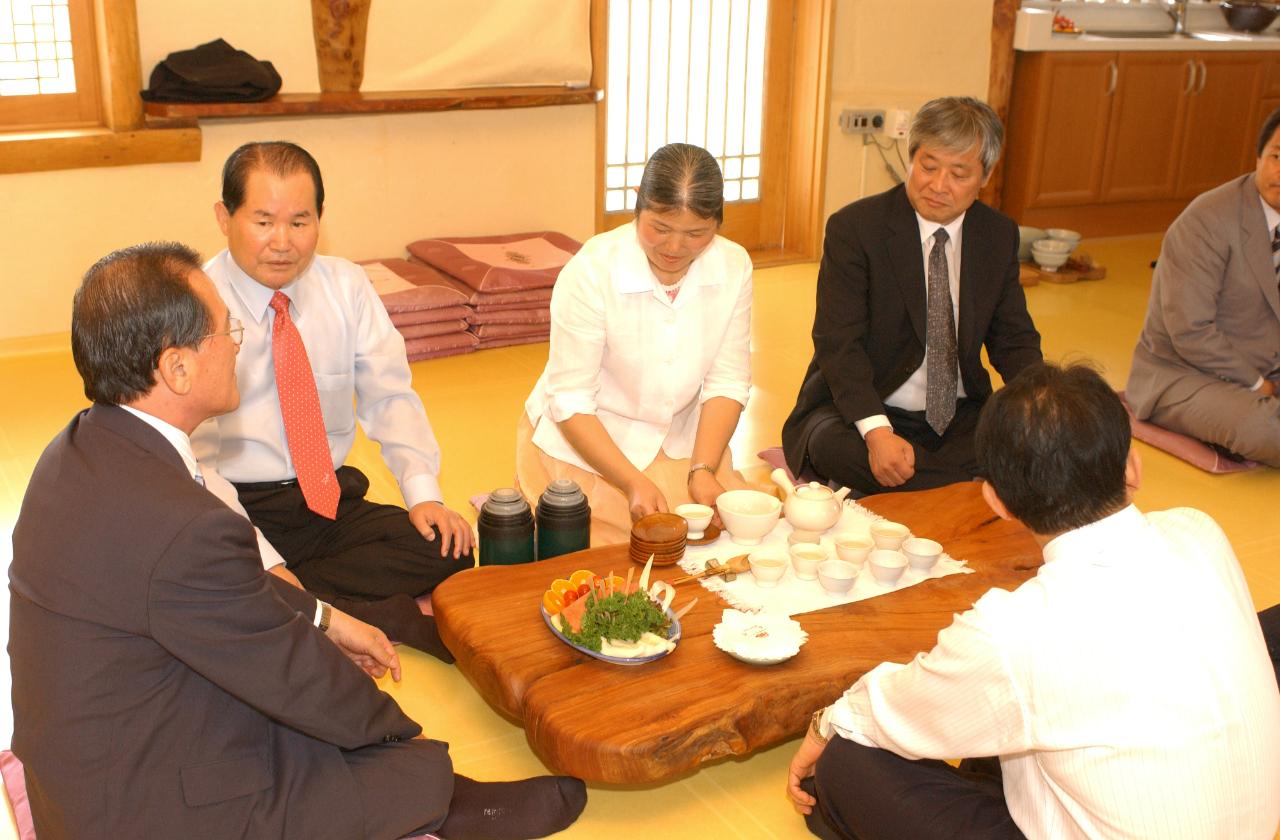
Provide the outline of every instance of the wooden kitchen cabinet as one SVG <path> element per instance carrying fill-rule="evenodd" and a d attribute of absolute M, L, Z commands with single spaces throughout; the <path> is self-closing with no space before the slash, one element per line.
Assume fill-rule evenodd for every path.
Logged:
<path fill-rule="evenodd" d="M 1255 120 L 1254 115 L 1264 74 L 1273 58 L 1246 53 L 1200 52 L 1195 54 L 1197 77 L 1194 88 L 1187 98 L 1188 105 L 1183 128 L 1181 159 L 1176 196 L 1188 200 L 1252 168 L 1256 159 L 1255 141 L 1258 129 L 1269 110 Z"/>
<path fill-rule="evenodd" d="M 1174 196 L 1181 157 L 1181 142 L 1189 89 L 1194 89 L 1196 75 L 1194 58 L 1188 53 L 1122 53 L 1117 56 L 1118 80 L 1112 97 L 1101 192 L 1101 201 L 1107 203 L 1167 198 Z"/>
<path fill-rule="evenodd" d="M 1251 168 L 1257 127 L 1268 111 L 1259 116 L 1260 97 L 1272 96 L 1280 103 L 1280 53 L 1188 51 L 1184 52 L 1026 52 L 1018 55 L 1010 113 L 1002 208 L 1024 225 L 1070 227 L 1087 235 L 1120 234 L 1163 230 L 1193 197 Z"/>

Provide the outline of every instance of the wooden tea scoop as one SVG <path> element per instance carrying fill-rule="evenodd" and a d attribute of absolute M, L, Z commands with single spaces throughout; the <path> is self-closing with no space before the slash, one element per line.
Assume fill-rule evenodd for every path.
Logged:
<path fill-rule="evenodd" d="M 743 554 L 729 559 L 722 565 L 714 565 L 714 561 L 708 565 L 705 571 L 696 574 L 683 576 L 670 581 L 673 585 L 694 580 L 699 580 L 709 576 L 736 574 L 744 573 L 750 571 L 750 565 L 748 561 L 748 555 Z"/>

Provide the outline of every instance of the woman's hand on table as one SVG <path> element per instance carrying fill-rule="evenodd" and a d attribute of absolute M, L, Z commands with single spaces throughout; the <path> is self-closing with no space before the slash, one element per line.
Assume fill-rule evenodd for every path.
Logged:
<path fill-rule="evenodd" d="M 808 731 L 798 751 L 791 761 L 788 772 L 787 793 L 797 811 L 806 815 L 811 813 L 817 800 L 800 787 L 801 781 L 813 775 L 816 763 L 826 746 L 825 742 L 818 740 Z"/>
<path fill-rule="evenodd" d="M 706 470 L 699 469 L 693 472 L 688 478 L 688 488 L 691 499 L 694 503 L 705 505 L 713 510 L 712 522 L 717 527 L 723 527 L 716 504 L 716 499 L 726 490 L 714 474 Z"/>
<path fill-rule="evenodd" d="M 642 473 L 637 473 L 627 490 L 627 495 L 631 517 L 633 522 L 643 517 L 656 512 L 669 512 L 666 499 L 655 483 Z"/>

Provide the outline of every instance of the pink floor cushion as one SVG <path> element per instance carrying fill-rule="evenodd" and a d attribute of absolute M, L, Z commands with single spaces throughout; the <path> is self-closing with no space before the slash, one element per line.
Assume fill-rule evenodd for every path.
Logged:
<path fill-rule="evenodd" d="M 1255 461 L 1230 457 L 1203 442 L 1189 436 L 1160 427 L 1152 423 L 1137 419 L 1125 400 L 1125 408 L 1129 412 L 1132 434 L 1134 438 L 1166 452 L 1204 471 L 1215 474 L 1243 472 L 1259 468 L 1263 465 Z M 1124 401 L 1124 392 L 1119 392 L 1120 398 Z"/>
<path fill-rule="evenodd" d="M 13 813 L 17 830 L 17 835 L 20 840 L 35 840 L 36 836 L 29 802 L 26 794 L 24 770 L 21 761 L 9 750 L 2 750 L 0 754 L 0 771 Z"/>
<path fill-rule="evenodd" d="M 428 324 L 465 319 L 473 314 L 472 307 L 465 305 L 460 305 L 434 309 L 390 312 L 390 320 L 397 329 L 415 325 Z"/>
<path fill-rule="evenodd" d="M 397 329 L 405 339 L 420 338 L 443 335 L 461 332 L 467 330 L 467 322 L 462 319 L 455 319 L 446 321 L 398 326 Z"/>
<path fill-rule="evenodd" d="M 550 288 L 566 262 L 582 245 L 576 241 L 558 232 L 545 231 L 495 236 L 471 237 L 450 237 L 419 240 L 410 244 L 407 249 L 417 259 L 480 292 L 491 293 Z"/>
<path fill-rule="evenodd" d="M 494 324 L 545 325 L 550 324 L 550 315 L 548 307 L 495 311 L 473 311 L 467 318 L 468 322 L 473 325 Z"/>
<path fill-rule="evenodd" d="M 538 337 L 544 340 L 548 339 L 550 332 L 548 326 L 544 324 L 519 324 L 491 323 L 471 327 L 472 332 L 482 340 L 500 338 Z"/>
<path fill-rule="evenodd" d="M 467 304 L 468 295 L 456 287 L 455 283 L 430 266 L 400 258 L 387 258 L 361 263 L 372 284 L 389 313 L 437 309 Z"/>

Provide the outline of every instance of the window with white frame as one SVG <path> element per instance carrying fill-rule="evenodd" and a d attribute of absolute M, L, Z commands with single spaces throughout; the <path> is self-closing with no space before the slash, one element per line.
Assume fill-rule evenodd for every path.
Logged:
<path fill-rule="evenodd" d="M 727 202 L 756 200 L 760 194 L 762 127 L 768 0 L 609 0 L 608 55 L 606 90 L 605 212 L 620 212 L 635 209 L 635 194 L 646 160 L 656 150 L 669 142 L 685 142 L 705 147 L 722 165 Z"/>

